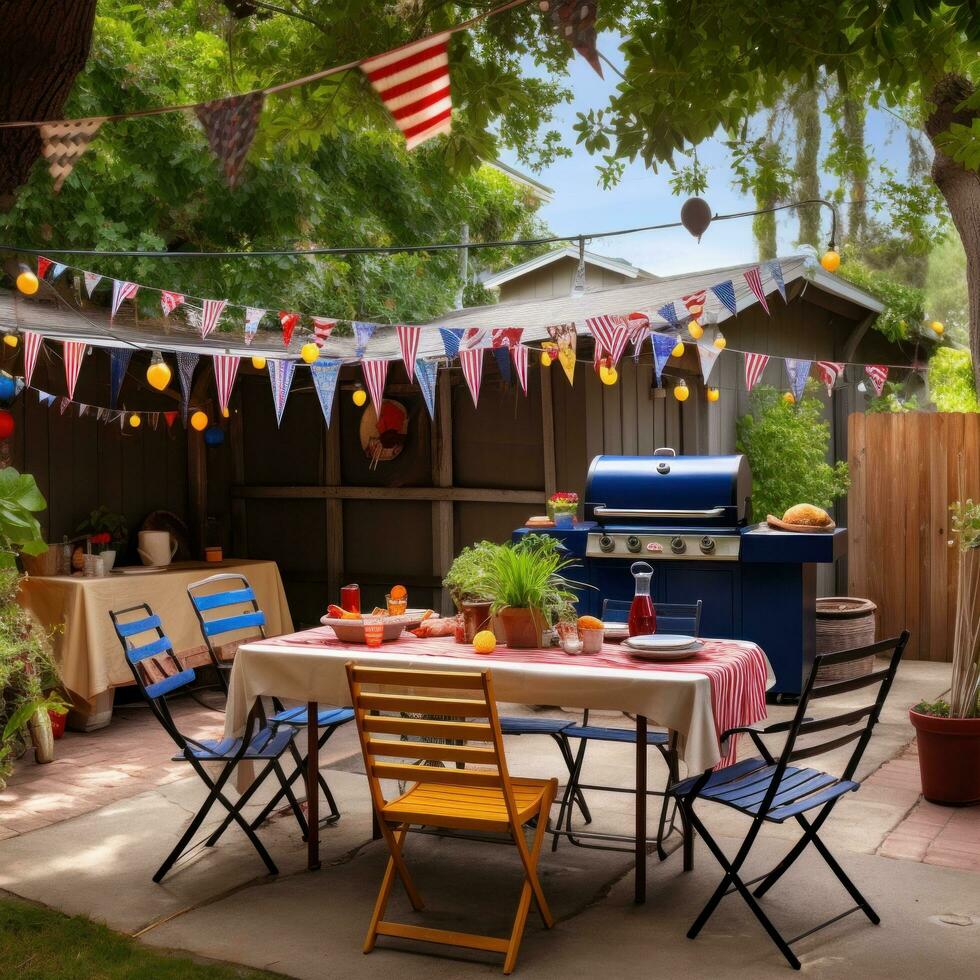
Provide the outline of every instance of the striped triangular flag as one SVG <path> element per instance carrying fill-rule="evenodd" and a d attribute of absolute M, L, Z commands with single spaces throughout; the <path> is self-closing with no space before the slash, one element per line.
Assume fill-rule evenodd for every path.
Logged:
<path fill-rule="evenodd" d="M 68 398 L 73 399 L 77 380 L 87 345 L 84 341 L 63 341 L 63 352 Z"/>
<path fill-rule="evenodd" d="M 743 275 L 751 291 L 767 314 L 770 314 L 764 290 L 762 285 L 760 269 L 757 267 L 744 271 Z"/>
<path fill-rule="evenodd" d="M 376 417 L 380 418 L 384 389 L 388 368 L 388 361 L 384 359 L 366 359 L 361 362 L 362 370 L 375 412 Z"/>
<path fill-rule="evenodd" d="M 223 415 L 228 408 L 231 394 L 241 358 L 237 355 L 229 355 L 213 354 L 212 358 L 219 403 Z"/>
<path fill-rule="evenodd" d="M 290 359 L 268 359 L 267 366 L 269 372 L 277 422 L 277 426 L 281 425 L 281 421 L 285 406 L 291 386 L 296 366 L 296 362 Z"/>
<path fill-rule="evenodd" d="M 207 337 L 216 327 L 227 302 L 226 300 L 221 300 L 205 299 L 203 302 L 202 317 L 200 326 L 202 339 Z"/>
<path fill-rule="evenodd" d="M 313 341 L 320 350 L 322 350 L 330 336 L 332 331 L 337 323 L 336 319 L 314 316 L 311 319 L 313 324 L 314 332 Z"/>
<path fill-rule="evenodd" d="M 833 389 L 839 377 L 841 377 L 846 366 L 844 362 L 820 361 L 816 361 L 817 372 L 821 381 L 825 384 L 828 395 L 832 394 Z"/>
<path fill-rule="evenodd" d="M 301 318 L 299 313 L 284 311 L 279 311 L 278 315 L 281 325 L 283 345 L 288 348 L 292 338 L 294 330 Z"/>
<path fill-rule="evenodd" d="M 446 328 L 440 327 L 439 330 L 443 343 L 445 354 L 450 360 L 457 357 L 460 349 L 460 345 L 464 332 L 462 328 Z"/>
<path fill-rule="evenodd" d="M 164 317 L 166 317 L 186 301 L 184 295 L 177 292 L 161 290 L 161 305 Z"/>
<path fill-rule="evenodd" d="M 747 391 L 751 392 L 753 388 L 760 379 L 764 371 L 769 359 L 769 355 L 747 352 L 745 355 L 745 381 Z"/>
<path fill-rule="evenodd" d="M 43 338 L 41 334 L 34 331 L 24 330 L 22 334 L 24 346 L 24 378 L 26 386 L 30 386 L 39 351 L 43 342 Z"/>
<path fill-rule="evenodd" d="M 138 291 L 139 286 L 135 283 L 117 280 L 113 280 L 113 290 L 111 310 L 111 318 L 115 316 L 119 309 L 123 301 L 134 298 Z"/>
<path fill-rule="evenodd" d="M 802 397 L 809 374 L 812 362 L 810 360 L 791 358 L 785 358 L 784 362 L 791 392 L 798 403 Z"/>
<path fill-rule="evenodd" d="M 484 355 L 484 348 L 461 349 L 459 356 L 462 369 L 467 384 L 475 407 L 477 407 L 482 378 Z"/>
<path fill-rule="evenodd" d="M 889 367 L 882 365 L 869 364 L 865 366 L 865 373 L 871 382 L 877 396 L 881 397 L 889 372 Z"/>
<path fill-rule="evenodd" d="M 527 378 L 528 372 L 529 352 L 526 345 L 519 343 L 510 349 L 514 365 L 523 393 L 527 396 Z"/>
<path fill-rule="evenodd" d="M 784 278 L 781 263 L 778 259 L 773 259 L 765 262 L 765 269 L 773 280 L 784 302 L 787 302 L 787 297 Z"/>
<path fill-rule="evenodd" d="M 395 329 L 403 361 L 410 381 L 415 381 L 414 368 L 420 341 L 421 329 L 416 326 L 397 325 Z"/>
<path fill-rule="evenodd" d="M 727 280 L 710 287 L 711 291 L 728 311 L 734 316 L 737 312 L 737 307 L 733 281 Z"/>
<path fill-rule="evenodd" d="M 415 375 L 423 396 L 430 418 L 434 420 L 435 412 L 435 398 L 437 383 L 437 362 L 433 360 L 426 360 L 418 359 L 415 366 Z"/>
<path fill-rule="evenodd" d="M 433 136 L 451 130 L 451 100 L 448 55 L 448 31 L 363 61 L 360 66 L 405 137 L 407 149 L 411 149 Z"/>

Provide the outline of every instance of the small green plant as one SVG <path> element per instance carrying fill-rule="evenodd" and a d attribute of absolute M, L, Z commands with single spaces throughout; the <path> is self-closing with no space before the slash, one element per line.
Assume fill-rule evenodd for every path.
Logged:
<path fill-rule="evenodd" d="M 871 397 L 867 405 L 866 411 L 873 414 L 878 413 L 883 413 L 899 414 L 919 410 L 917 395 L 912 395 L 903 398 L 904 382 L 886 382 L 881 395 Z"/>
<path fill-rule="evenodd" d="M 75 535 L 109 535 L 109 540 L 104 542 L 107 546 L 115 548 L 127 543 L 129 530 L 126 519 L 123 515 L 112 512 L 104 505 L 90 513 L 89 517 L 80 523 L 75 530 Z"/>
<path fill-rule="evenodd" d="M 37 555 L 46 551 L 48 546 L 41 533 L 41 526 L 34 514 L 47 508 L 46 500 L 39 490 L 32 475 L 20 473 L 12 467 L 0 468 L 0 551 L 7 556 L 6 567 L 13 567 L 15 554 L 21 552 L 31 555 Z"/>
<path fill-rule="evenodd" d="M 559 541 L 549 536 L 529 534 L 518 543 L 499 546 L 493 557 L 488 577 L 494 613 L 506 608 L 521 608 L 539 610 L 550 625 L 571 620 L 578 596 L 574 590 L 582 585 L 566 578 L 563 573 L 575 560 L 564 557 Z"/>
<path fill-rule="evenodd" d="M 753 513 L 756 519 L 764 519 L 768 513 L 780 518 L 790 506 L 804 502 L 829 509 L 835 499 L 845 495 L 849 487 L 847 464 L 843 460 L 833 464 L 827 462 L 830 439 L 830 424 L 821 417 L 823 405 L 813 394 L 818 387 L 811 379 L 800 402 L 788 405 L 774 387 L 757 385 L 750 395 L 750 412 L 736 422 L 737 447 L 748 459 L 753 477 Z"/>
<path fill-rule="evenodd" d="M 490 572 L 496 553 L 504 546 L 484 540 L 470 546 L 464 547 L 454 560 L 443 580 L 443 584 L 458 609 L 465 602 L 489 602 L 493 599 L 489 577 Z"/>
<path fill-rule="evenodd" d="M 929 360 L 929 395 L 940 412 L 976 412 L 980 411 L 970 352 L 941 346 Z"/>

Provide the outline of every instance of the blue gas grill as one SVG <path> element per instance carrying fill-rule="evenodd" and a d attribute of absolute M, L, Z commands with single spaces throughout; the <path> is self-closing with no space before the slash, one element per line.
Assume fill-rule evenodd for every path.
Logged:
<path fill-rule="evenodd" d="M 839 528 L 831 533 L 776 532 L 764 524 L 751 524 L 751 471 L 743 455 L 707 456 L 678 456 L 668 448 L 646 457 L 598 456 L 590 464 L 585 495 L 585 521 L 569 529 L 548 529 L 545 533 L 558 537 L 578 563 L 568 576 L 594 586 L 581 592 L 580 612 L 600 616 L 603 599 L 628 600 L 633 596 L 633 580 L 628 568 L 636 560 L 648 561 L 654 569 L 652 591 L 654 602 L 685 603 L 703 600 L 701 635 L 756 641 L 768 655 L 777 679 L 770 695 L 791 698 L 799 694 L 812 665 L 815 648 L 816 564 L 832 562 L 846 554 L 846 529 Z M 515 532 L 515 538 L 537 531 L 522 528 Z"/>

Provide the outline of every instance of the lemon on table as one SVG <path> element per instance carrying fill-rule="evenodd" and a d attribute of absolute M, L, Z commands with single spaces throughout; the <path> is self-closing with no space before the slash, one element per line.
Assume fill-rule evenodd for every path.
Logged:
<path fill-rule="evenodd" d="M 475 635 L 473 641 L 473 648 L 475 653 L 482 654 L 490 654 L 495 650 L 496 644 L 496 638 L 494 633 L 489 630 L 482 630 Z"/>

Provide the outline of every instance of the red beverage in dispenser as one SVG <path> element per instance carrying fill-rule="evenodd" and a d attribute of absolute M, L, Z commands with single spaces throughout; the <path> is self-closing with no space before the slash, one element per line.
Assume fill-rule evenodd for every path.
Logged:
<path fill-rule="evenodd" d="M 630 570 L 635 580 L 635 594 L 631 604 L 627 623 L 630 636 L 651 635 L 656 632 L 656 614 L 650 592 L 653 570 L 651 566 L 644 562 L 637 562 L 632 565 Z"/>

